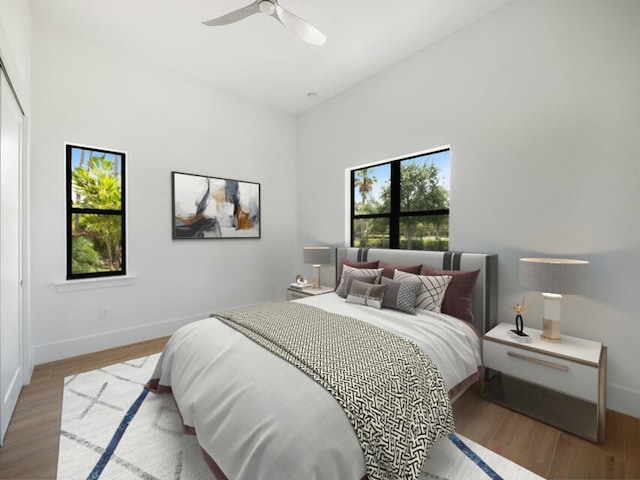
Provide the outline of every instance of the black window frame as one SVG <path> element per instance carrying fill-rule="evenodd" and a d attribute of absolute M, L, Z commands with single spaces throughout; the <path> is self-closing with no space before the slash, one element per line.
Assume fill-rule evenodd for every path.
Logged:
<path fill-rule="evenodd" d="M 442 148 L 435 150 L 416 154 L 379 163 L 351 169 L 350 174 L 350 181 L 351 187 L 350 194 L 351 200 L 350 205 L 351 211 L 350 232 L 350 246 L 354 246 L 355 223 L 357 219 L 389 218 L 389 249 L 400 249 L 400 219 L 404 217 L 436 216 L 445 215 L 450 216 L 450 208 L 435 210 L 428 210 L 405 212 L 401 212 L 401 198 L 400 194 L 401 168 L 401 162 L 447 151 L 450 152 L 450 148 Z M 354 192 L 356 187 L 356 172 L 368 168 L 373 168 L 382 166 L 385 165 L 390 165 L 390 213 L 363 214 L 355 214 L 356 204 Z"/>
<path fill-rule="evenodd" d="M 72 280 L 107 277 L 118 277 L 127 275 L 126 228 L 126 153 L 122 151 L 112 150 L 90 146 L 65 143 L 66 172 L 66 235 L 67 239 L 66 268 L 66 280 Z M 73 224 L 75 214 L 91 214 L 120 216 L 121 238 L 121 270 L 79 273 L 73 273 L 72 268 Z M 101 154 L 112 154 L 120 156 L 120 174 L 121 190 L 120 209 L 107 209 L 83 208 L 74 206 L 73 198 L 72 161 L 72 149 L 80 149 Z"/>

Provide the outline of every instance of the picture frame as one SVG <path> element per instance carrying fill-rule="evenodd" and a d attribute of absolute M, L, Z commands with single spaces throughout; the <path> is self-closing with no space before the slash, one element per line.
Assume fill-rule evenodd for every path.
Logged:
<path fill-rule="evenodd" d="M 260 199 L 260 184 L 257 183 L 172 171 L 172 238 L 177 240 L 188 239 L 241 239 L 261 237 Z"/>

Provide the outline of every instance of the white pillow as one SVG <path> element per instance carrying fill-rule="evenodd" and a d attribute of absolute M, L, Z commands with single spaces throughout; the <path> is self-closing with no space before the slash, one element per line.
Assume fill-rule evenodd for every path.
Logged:
<path fill-rule="evenodd" d="M 447 288 L 453 277 L 448 275 L 438 276 L 425 276 L 412 274 L 395 270 L 394 273 L 394 280 L 402 282 L 407 281 L 419 281 L 421 285 L 416 298 L 416 308 L 432 311 L 437 313 L 441 313 L 441 307 Z"/>
<path fill-rule="evenodd" d="M 348 280 L 351 275 L 366 276 L 375 276 L 376 278 L 375 283 L 379 283 L 383 268 L 375 269 L 359 269 L 344 265 L 343 268 L 342 277 L 338 286 L 336 289 L 336 294 L 343 298 L 346 298 L 348 293 Z"/>

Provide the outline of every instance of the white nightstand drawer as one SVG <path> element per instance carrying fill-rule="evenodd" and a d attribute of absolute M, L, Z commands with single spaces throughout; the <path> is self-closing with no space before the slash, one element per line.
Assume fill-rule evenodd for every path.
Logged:
<path fill-rule="evenodd" d="M 528 342 L 520 342 L 510 334 L 514 324 L 500 323 L 483 336 L 483 361 L 485 366 L 493 371 L 481 385 L 484 398 L 594 442 L 604 440 L 606 414 L 606 381 L 607 347 L 598 342 L 565 335 L 560 343 L 541 340 L 542 331 L 527 327 Z"/>
<path fill-rule="evenodd" d="M 597 367 L 591 366 L 561 358 L 528 350 L 515 345 L 511 345 L 485 340 L 483 344 L 483 360 L 485 367 L 500 371 L 508 375 L 586 400 L 596 403 L 598 399 L 598 381 L 599 371 Z"/>

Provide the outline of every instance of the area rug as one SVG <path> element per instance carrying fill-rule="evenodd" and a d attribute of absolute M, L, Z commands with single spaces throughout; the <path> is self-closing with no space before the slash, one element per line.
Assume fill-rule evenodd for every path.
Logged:
<path fill-rule="evenodd" d="M 156 354 L 65 378 L 57 479 L 62 480 L 93 479 L 126 480 L 142 479 L 149 480 L 211 480 L 213 477 L 204 460 L 195 437 L 183 434 L 180 418 L 171 396 L 148 393 L 143 387 L 152 373 L 160 354 Z M 514 463 L 458 434 L 454 434 L 437 442 L 429 453 L 419 480 L 496 479 L 533 480 L 540 477 Z"/>

